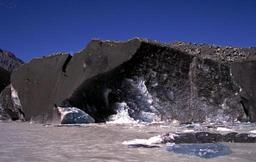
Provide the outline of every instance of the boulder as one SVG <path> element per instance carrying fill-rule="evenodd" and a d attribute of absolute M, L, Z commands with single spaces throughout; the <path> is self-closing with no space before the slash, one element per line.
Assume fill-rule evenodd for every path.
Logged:
<path fill-rule="evenodd" d="M 11 80 L 12 86 L 17 92 L 22 108 L 26 120 L 34 120 L 40 122 L 49 122 L 55 120 L 54 104 L 63 107 L 75 107 L 80 109 L 91 116 L 97 122 L 105 122 L 109 116 L 117 113 L 117 103 L 125 103 L 130 116 L 136 120 L 145 122 L 177 120 L 183 123 L 192 122 L 202 122 L 206 121 L 217 122 L 243 120 L 256 120 L 254 115 L 255 110 L 252 96 L 245 96 L 240 88 L 255 91 L 242 84 L 243 80 L 239 81 L 238 77 L 239 73 L 235 65 L 241 66 L 254 59 L 253 55 L 254 49 L 245 49 L 223 48 L 204 45 L 198 45 L 182 43 L 180 44 L 162 44 L 146 40 L 135 39 L 124 42 L 92 40 L 85 49 L 73 56 L 67 54 L 63 54 L 35 59 L 24 65 L 12 73 Z M 245 72 L 243 79 L 249 78 L 251 86 L 254 81 Z M 221 53 L 225 53 L 224 57 Z"/>
<path fill-rule="evenodd" d="M 9 85 L 1 92 L 0 96 L 0 100 L 1 110 L 0 116 L 3 116 L 1 117 L 0 118 L 1 120 L 5 120 L 9 119 L 14 120 L 24 120 L 24 113 L 23 113 L 21 104 L 16 91 L 12 86 L 13 85 Z"/>

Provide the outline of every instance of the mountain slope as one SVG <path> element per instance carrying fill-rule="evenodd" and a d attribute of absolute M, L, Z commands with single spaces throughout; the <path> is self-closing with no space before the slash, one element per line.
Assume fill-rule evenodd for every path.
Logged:
<path fill-rule="evenodd" d="M 1 67 L 6 70 L 10 72 L 11 72 L 16 68 L 23 64 L 24 62 L 16 57 L 13 53 L 0 49 L 0 67 Z"/>

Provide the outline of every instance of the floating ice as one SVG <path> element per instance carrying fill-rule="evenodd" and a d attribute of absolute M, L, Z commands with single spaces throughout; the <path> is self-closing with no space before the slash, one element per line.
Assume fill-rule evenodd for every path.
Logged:
<path fill-rule="evenodd" d="M 196 131 L 194 130 L 190 129 L 186 129 L 181 132 L 186 133 L 192 133 Z"/>
<path fill-rule="evenodd" d="M 250 131 L 249 132 L 249 133 L 256 134 L 256 130 L 252 130 Z"/>
<path fill-rule="evenodd" d="M 89 115 L 83 111 L 75 107 L 57 107 L 58 110 L 61 115 L 61 124 L 80 124 L 91 123 L 95 123 L 95 120 Z"/>
<path fill-rule="evenodd" d="M 234 130 L 227 128 L 223 127 L 219 127 L 215 130 L 222 132 L 233 132 Z"/>
<path fill-rule="evenodd" d="M 163 141 L 162 137 L 159 135 L 157 136 L 155 136 L 148 139 L 137 139 L 126 141 L 125 141 L 121 144 L 126 145 L 130 147 L 146 147 L 148 148 L 157 147 L 156 143 L 157 144 L 161 144 Z"/>
<path fill-rule="evenodd" d="M 231 154 L 231 151 L 227 145 L 221 144 L 210 143 L 208 144 L 174 144 L 167 146 L 167 151 L 172 152 L 179 154 L 185 154 L 193 156 L 197 156 L 201 158 L 207 158 L 205 159 L 214 158 L 219 156 L 223 156 Z"/>

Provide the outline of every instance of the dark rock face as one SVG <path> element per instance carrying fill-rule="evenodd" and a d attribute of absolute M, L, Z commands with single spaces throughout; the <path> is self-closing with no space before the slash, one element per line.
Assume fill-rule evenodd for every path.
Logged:
<path fill-rule="evenodd" d="M 0 50 L 0 67 L 1 67 L 7 71 L 11 72 L 12 71 L 23 64 L 23 61 L 19 59 L 13 54 L 11 52 L 5 51 L 1 49 Z"/>
<path fill-rule="evenodd" d="M 16 120 L 24 120 L 24 114 L 23 114 L 21 105 L 19 99 L 18 99 L 15 91 L 11 85 L 9 85 L 1 92 L 0 97 L 0 103 L 1 107 L 0 119 L 3 120 L 9 119 Z"/>
<path fill-rule="evenodd" d="M 13 107 L 12 103 L 11 94 L 11 89 L 9 85 L 8 87 L 7 87 L 1 92 L 0 97 L 0 119 L 3 120 L 11 119 L 10 115 L 9 114 L 7 108 L 11 108 Z M 17 117 L 18 119 L 17 113 L 12 113 L 13 111 L 9 111 L 13 116 L 14 121 Z"/>
<path fill-rule="evenodd" d="M 256 122 L 256 77 L 256 61 L 246 61 L 244 62 L 239 62 L 232 65 L 232 74 L 235 79 L 237 83 L 240 87 L 240 95 L 242 99 L 241 102 L 244 107 L 246 113 L 249 117 L 251 121 Z"/>
<path fill-rule="evenodd" d="M 240 54 L 243 49 L 238 49 L 222 58 L 222 54 L 212 53 L 208 53 L 206 49 L 211 47 L 186 45 L 164 45 L 137 39 L 126 42 L 115 42 L 93 41 L 88 45 L 86 49 L 72 56 L 66 54 L 36 59 L 26 64 L 14 72 L 11 80 L 13 88 L 16 89 L 19 97 L 26 120 L 35 120 L 41 122 L 52 121 L 55 117 L 53 108 L 55 104 L 64 107 L 76 107 L 82 110 L 94 118 L 96 122 L 103 122 L 107 120 L 109 116 L 115 113 L 118 108 L 118 103 L 124 102 L 127 104 L 129 115 L 137 120 L 148 122 L 162 120 L 171 120 L 175 119 L 182 122 L 225 121 L 244 120 L 249 115 L 251 122 L 255 119 L 254 115 L 255 110 L 252 96 L 244 96 L 239 89 L 249 89 L 248 84 L 244 85 L 240 83 L 236 76 L 240 73 L 234 66 L 237 60 L 243 61 L 238 66 L 243 63 L 249 58 L 252 60 L 255 58 L 251 55 L 247 57 L 246 53 Z M 216 46 L 216 51 L 225 53 L 225 49 L 219 49 Z M 253 79 L 249 79 L 252 87 Z M 243 78 L 248 77 L 245 73 Z"/>
<path fill-rule="evenodd" d="M 126 43 L 117 43 L 96 41 L 92 41 L 85 50 L 82 51 L 71 58 L 71 56 L 67 54 L 48 57 L 40 59 L 36 59 L 26 64 L 14 72 L 13 73 L 11 78 L 12 84 L 17 91 L 22 105 L 26 120 L 35 120 L 40 122 L 51 121 L 54 117 L 54 112 L 53 110 L 54 104 L 60 105 L 65 99 L 71 97 L 74 92 L 79 91 L 79 87 L 86 81 L 95 76 L 113 69 L 127 60 L 131 58 L 136 51 L 140 44 L 139 40 L 134 40 Z M 78 107 L 94 117 L 94 114 L 88 113 L 89 110 Z M 97 112 L 95 107 L 95 113 L 101 112 L 99 107 Z M 70 107 L 77 107 L 75 105 L 67 105 Z M 97 102 L 97 98 L 92 102 Z"/>
<path fill-rule="evenodd" d="M 10 76 L 12 71 L 22 65 L 24 63 L 19 59 L 17 58 L 11 53 L 0 49 L 0 93 L 1 91 L 0 98 L 0 120 L 12 119 L 13 120 L 22 119 L 22 116 L 20 116 L 21 110 L 20 112 L 20 108 L 19 108 L 13 104 L 13 101 L 11 95 L 11 86 L 7 86 L 10 84 Z"/>
<path fill-rule="evenodd" d="M 10 84 L 10 72 L 9 72 L 6 70 L 0 67 L 0 92 L 7 86 Z"/>
<path fill-rule="evenodd" d="M 230 70 L 229 66 L 210 60 L 198 58 L 182 52 L 154 44 L 142 42 L 140 47 L 131 59 L 112 71 L 97 76 L 87 81 L 74 93 L 72 97 L 65 100 L 72 105 L 85 109 L 91 108 L 88 113 L 91 114 L 95 111 L 95 107 L 104 110 L 95 116 L 99 118 L 103 119 L 109 115 L 101 116 L 105 112 L 113 112 L 111 111 L 106 111 L 106 108 L 112 110 L 114 109 L 111 103 L 122 102 L 126 102 L 129 108 L 130 115 L 137 120 L 140 119 L 143 121 L 152 121 L 156 118 L 151 114 L 157 114 L 162 120 L 175 119 L 185 122 L 199 121 L 200 122 L 205 121 L 207 117 L 212 119 L 227 120 L 241 119 L 244 115 L 244 113 L 239 96 L 235 95 L 239 90 L 233 82 L 230 76 Z M 112 90 L 108 95 L 108 105 L 103 101 L 103 91 L 107 89 Z"/>
<path fill-rule="evenodd" d="M 208 119 L 215 121 L 222 120 L 227 121 L 230 117 L 234 117 L 239 120 L 243 119 L 242 115 L 244 111 L 242 106 L 240 102 L 241 100 L 239 93 L 239 87 L 236 85 L 234 80 L 231 75 L 231 67 L 223 63 L 219 63 L 208 59 L 200 59 L 195 56 L 191 64 L 190 75 L 191 96 L 190 100 L 191 100 L 190 106 L 194 109 L 199 109 L 197 113 L 201 114 L 202 117 L 208 114 Z M 224 115 L 228 113 L 230 115 Z"/>
<path fill-rule="evenodd" d="M 228 101 L 230 107 L 235 107 L 232 105 L 239 105 L 238 101 L 240 100 L 240 102 L 244 110 L 250 121 L 255 122 L 256 120 L 256 100 L 255 102 L 256 94 L 255 82 L 256 76 L 255 66 L 256 56 L 256 48 L 243 48 L 221 47 L 212 45 L 202 44 L 195 44 L 180 42 L 176 42 L 178 43 L 173 43 L 169 45 L 169 47 L 177 49 L 181 51 L 186 52 L 194 56 L 197 56 L 204 59 L 209 59 L 215 62 L 221 63 L 225 65 L 230 70 L 230 75 L 225 75 L 229 77 L 233 83 L 232 89 L 234 93 L 235 90 L 237 92 L 229 95 L 234 96 L 239 100 L 232 101 L 226 97 L 224 104 L 225 106 Z M 225 92 L 224 95 L 229 96 Z M 221 94 L 221 91 L 216 91 Z M 226 78 L 222 78 L 222 74 L 221 76 L 222 80 Z"/>
<path fill-rule="evenodd" d="M 1 49 L 0 50 L 0 92 L 8 85 L 10 84 L 10 73 L 16 68 L 17 68 L 23 64 L 23 62 L 17 58 L 16 59 L 15 55 L 9 52 L 5 51 Z"/>
<path fill-rule="evenodd" d="M 13 72 L 12 79 L 12 83 L 13 87 L 17 90 L 19 98 L 21 102 L 23 111 L 27 120 L 32 120 L 32 116 L 34 120 L 40 120 L 40 122 L 45 122 L 49 117 L 53 115 L 53 111 L 54 103 L 61 97 L 62 93 L 59 92 L 60 90 L 58 86 L 62 84 L 65 73 L 61 71 L 65 62 L 70 56 L 66 54 L 58 55 L 45 58 L 41 59 L 35 59 Z M 65 87 L 59 87 L 63 89 L 63 91 L 69 89 L 69 86 Z"/>

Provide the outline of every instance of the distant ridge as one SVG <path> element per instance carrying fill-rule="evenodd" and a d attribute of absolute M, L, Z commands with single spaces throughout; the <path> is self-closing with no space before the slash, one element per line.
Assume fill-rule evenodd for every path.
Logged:
<path fill-rule="evenodd" d="M 21 59 L 17 58 L 14 54 L 8 51 L 6 51 L 2 49 L 0 49 L 0 67 L 1 67 L 6 70 L 10 72 L 11 72 L 16 68 L 18 67 L 24 63 Z"/>

